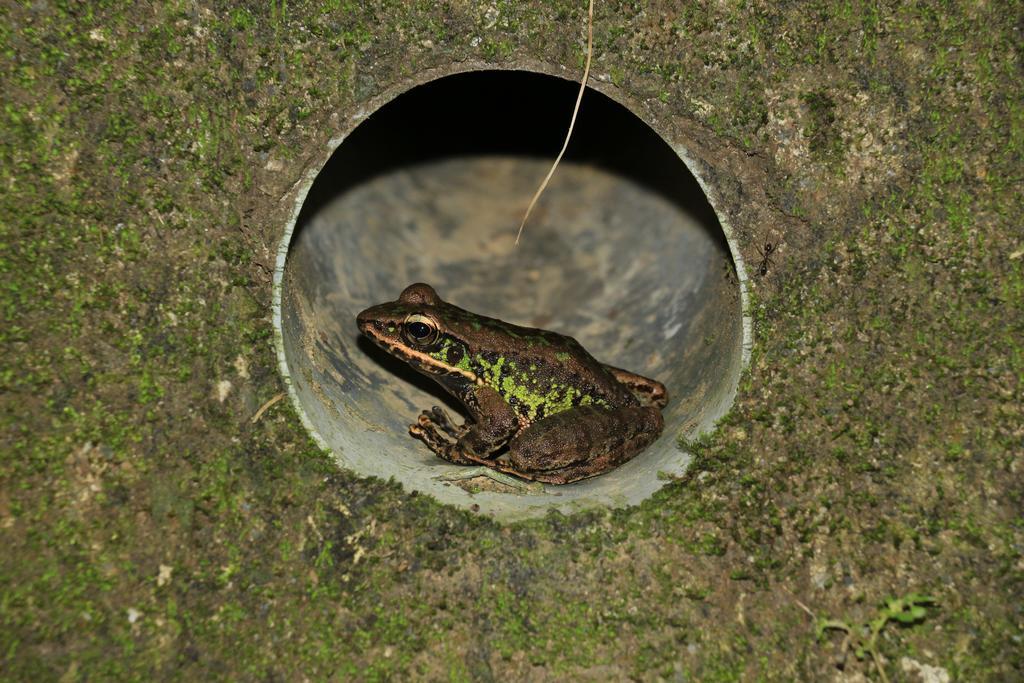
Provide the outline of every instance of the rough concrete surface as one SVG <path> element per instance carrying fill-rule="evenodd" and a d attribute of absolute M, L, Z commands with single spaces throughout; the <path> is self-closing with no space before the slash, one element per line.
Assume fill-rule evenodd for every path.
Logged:
<path fill-rule="evenodd" d="M 687 474 L 636 507 L 503 525 L 339 470 L 309 439 L 286 400 L 252 420 L 260 406 L 281 392 L 270 322 L 271 270 L 298 180 L 319 166 L 342 121 L 415 74 L 469 60 L 504 67 L 534 63 L 581 72 L 585 2 L 226 2 L 126 3 L 0 2 L 0 311 L 0 540 L 0 673 L 6 680 L 933 680 L 998 681 L 1024 678 L 1024 514 L 1024 343 L 1024 98 L 1021 93 L 1024 11 L 1020 2 L 597 2 L 593 77 L 682 140 L 713 185 L 749 264 L 765 241 L 782 241 L 767 274 L 751 280 L 755 348 L 733 409 L 713 434 L 689 446 L 697 455 Z"/>

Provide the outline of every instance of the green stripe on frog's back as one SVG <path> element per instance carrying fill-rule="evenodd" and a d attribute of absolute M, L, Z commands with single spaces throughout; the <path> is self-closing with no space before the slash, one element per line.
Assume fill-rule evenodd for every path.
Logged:
<path fill-rule="evenodd" d="M 532 421 L 583 405 L 609 406 L 602 397 L 591 394 L 562 380 L 538 374 L 536 364 L 524 368 L 514 359 L 501 354 L 474 355 L 473 364 L 478 367 L 478 376 L 483 383 L 493 388 L 521 414 Z"/>

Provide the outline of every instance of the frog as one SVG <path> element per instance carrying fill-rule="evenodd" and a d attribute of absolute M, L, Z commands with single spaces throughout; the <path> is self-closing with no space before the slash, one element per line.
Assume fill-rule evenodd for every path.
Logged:
<path fill-rule="evenodd" d="M 422 411 L 408 431 L 442 459 L 454 464 L 476 466 L 472 473 L 500 473 L 533 483 L 562 485 L 601 475 L 632 459 L 658 437 L 665 427 L 662 411 L 669 399 L 666 387 L 658 381 L 596 360 L 575 338 L 551 331 L 521 326 L 480 315 L 444 301 L 429 284 L 416 283 L 404 288 L 397 300 L 372 306 L 357 314 L 357 325 L 361 333 L 382 349 L 438 383 L 463 407 L 468 418 L 460 425 L 439 405 Z"/>

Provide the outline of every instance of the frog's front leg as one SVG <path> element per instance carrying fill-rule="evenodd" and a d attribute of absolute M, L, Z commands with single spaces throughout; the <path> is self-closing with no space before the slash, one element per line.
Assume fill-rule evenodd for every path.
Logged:
<path fill-rule="evenodd" d="M 541 420 L 523 431 L 510 445 L 507 463 L 499 463 L 496 467 L 502 471 L 525 478 L 552 484 L 564 484 L 601 474 L 629 460 L 657 438 L 664 427 L 663 417 L 657 408 L 636 406 L 608 409 L 591 406 L 580 406 Z"/>
<path fill-rule="evenodd" d="M 505 445 L 519 429 L 519 421 L 514 411 L 498 392 L 488 386 L 476 386 L 462 399 L 472 419 L 472 425 L 456 426 L 441 408 L 423 412 L 416 423 L 410 426 L 410 433 L 423 441 L 439 457 L 456 464 L 480 464 L 494 466 L 487 456 Z"/>
<path fill-rule="evenodd" d="M 455 464 L 470 465 L 478 464 L 477 460 L 471 459 L 462 453 L 456 448 L 457 442 L 452 440 L 445 428 L 432 420 L 431 411 L 424 411 L 418 419 L 417 423 L 410 425 L 409 430 L 410 434 L 419 439 L 434 453 L 440 457 Z"/>
<path fill-rule="evenodd" d="M 429 410 L 424 410 L 421 414 L 418 420 L 418 424 L 423 427 L 428 429 L 434 426 L 453 439 L 457 440 L 463 436 L 469 429 L 469 425 L 465 424 L 461 425 L 456 424 L 447 411 L 439 406 L 434 406 Z"/>

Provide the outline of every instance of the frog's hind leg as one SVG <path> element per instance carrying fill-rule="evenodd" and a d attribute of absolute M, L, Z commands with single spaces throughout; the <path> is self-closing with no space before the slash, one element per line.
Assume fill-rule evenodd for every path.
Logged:
<path fill-rule="evenodd" d="M 606 409 L 593 406 L 580 406 L 541 420 L 525 430 L 511 443 L 507 461 L 495 462 L 496 469 L 524 478 L 551 484 L 569 483 L 604 473 L 631 459 L 660 435 L 664 425 L 662 416 L 658 408 L 634 406 L 612 409 Z"/>
<path fill-rule="evenodd" d="M 657 381 L 623 369 L 608 365 L 603 366 L 620 383 L 626 386 L 642 405 L 664 408 L 668 401 L 668 394 L 665 386 Z"/>

